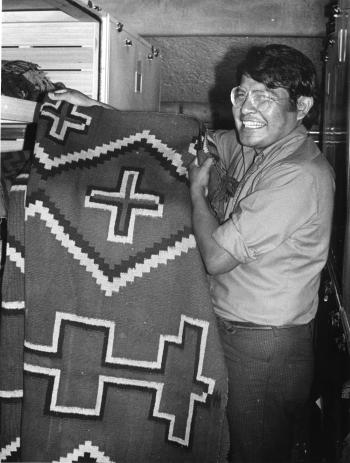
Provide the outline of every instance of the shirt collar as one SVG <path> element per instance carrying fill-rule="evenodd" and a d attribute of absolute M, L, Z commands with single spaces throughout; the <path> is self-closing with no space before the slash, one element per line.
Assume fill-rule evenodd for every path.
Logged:
<path fill-rule="evenodd" d="M 300 125 L 287 135 L 266 148 L 260 152 L 256 153 L 259 160 L 261 161 L 266 159 L 270 161 L 274 160 L 277 156 L 279 160 L 286 157 L 306 140 L 308 134 L 306 128 L 302 125 Z"/>

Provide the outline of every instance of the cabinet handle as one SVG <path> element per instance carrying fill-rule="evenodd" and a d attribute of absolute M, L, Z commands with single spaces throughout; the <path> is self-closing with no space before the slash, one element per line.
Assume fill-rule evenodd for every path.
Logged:
<path fill-rule="evenodd" d="M 152 52 L 154 57 L 158 57 L 160 50 L 158 48 L 154 48 L 152 45 Z"/>
<path fill-rule="evenodd" d="M 96 5 L 90 0 L 88 2 L 88 7 L 92 9 L 95 9 L 96 11 L 100 11 L 103 9 L 100 6 Z"/>
<path fill-rule="evenodd" d="M 340 29 L 338 37 L 338 61 L 344 63 L 346 60 L 346 55 L 347 35 L 347 30 L 342 28 L 343 29 Z"/>

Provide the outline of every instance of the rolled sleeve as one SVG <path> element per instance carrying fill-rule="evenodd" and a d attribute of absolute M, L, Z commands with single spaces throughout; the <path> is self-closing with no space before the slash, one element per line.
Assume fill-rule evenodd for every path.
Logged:
<path fill-rule="evenodd" d="M 213 233 L 213 237 L 217 244 L 223 248 L 227 251 L 237 260 L 242 263 L 245 263 L 255 259 L 255 253 L 254 249 L 250 249 L 246 244 L 242 236 L 237 228 L 230 218 Z"/>
<path fill-rule="evenodd" d="M 216 242 L 240 262 L 245 263 L 255 259 L 259 256 L 274 249 L 291 236 L 298 229 L 308 223 L 317 212 L 317 199 L 315 181 L 311 174 L 303 171 L 303 166 L 285 163 L 266 172 L 256 184 L 255 189 L 238 202 L 237 206 L 229 219 L 214 232 L 213 237 Z"/>

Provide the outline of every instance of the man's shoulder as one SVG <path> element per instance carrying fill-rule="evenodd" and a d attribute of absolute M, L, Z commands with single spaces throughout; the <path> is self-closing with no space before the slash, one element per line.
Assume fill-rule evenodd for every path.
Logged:
<path fill-rule="evenodd" d="M 317 172 L 321 171 L 329 175 L 333 176 L 334 174 L 333 169 L 325 156 L 312 138 L 309 135 L 305 140 L 296 150 L 290 157 L 289 161 L 293 161 L 299 164 L 303 169 Z"/>
<path fill-rule="evenodd" d="M 284 164 L 286 171 L 293 171 L 295 175 L 306 180 L 309 178 L 313 183 L 322 184 L 326 187 L 327 183 L 331 189 L 334 187 L 334 172 L 332 167 L 325 156 L 311 137 L 309 135 L 299 147 L 292 153 L 281 161 L 277 167 L 280 170 Z"/>

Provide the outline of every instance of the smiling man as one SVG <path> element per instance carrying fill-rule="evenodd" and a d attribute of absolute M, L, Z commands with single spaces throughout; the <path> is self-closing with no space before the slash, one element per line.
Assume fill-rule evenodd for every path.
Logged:
<path fill-rule="evenodd" d="M 231 96 L 235 130 L 207 133 L 204 148 L 214 146 L 220 160 L 209 157 L 201 166 L 194 162 L 190 168 L 191 194 L 193 206 L 193 225 L 201 253 L 210 277 L 212 299 L 219 326 L 229 374 L 229 392 L 228 413 L 231 443 L 231 461 L 239 463 L 284 463 L 290 461 L 295 434 L 300 429 L 313 378 L 313 355 L 312 328 L 317 308 L 320 274 L 327 260 L 333 204 L 334 184 L 332 169 L 307 132 L 305 125 L 311 117 L 317 102 L 316 74 L 312 62 L 299 51 L 285 45 L 273 44 L 265 47 L 253 47 L 239 68 L 239 86 L 232 89 Z M 224 172 L 225 185 L 230 185 L 220 205 L 211 201 L 210 176 L 214 162 L 218 171 Z"/>

